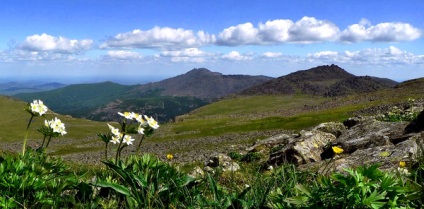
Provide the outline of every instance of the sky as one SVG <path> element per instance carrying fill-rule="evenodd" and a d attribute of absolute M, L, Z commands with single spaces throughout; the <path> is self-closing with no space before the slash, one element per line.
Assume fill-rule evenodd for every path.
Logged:
<path fill-rule="evenodd" d="M 424 76 L 424 0 L 299 0 L 295 1 L 277 0 L 202 0 L 115 0 L 2 0 L 0 4 L 0 81 L 37 80 L 62 82 L 67 84 L 112 81 L 125 84 L 145 83 L 171 77 L 185 73 L 195 68 L 204 68 L 224 74 L 264 75 L 276 77 L 322 65 L 336 64 L 354 75 L 366 75 L 389 78 L 399 82 Z"/>

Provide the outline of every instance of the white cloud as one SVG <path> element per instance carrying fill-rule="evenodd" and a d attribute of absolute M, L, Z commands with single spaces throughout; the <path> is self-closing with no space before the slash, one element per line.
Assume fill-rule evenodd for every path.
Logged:
<path fill-rule="evenodd" d="M 327 41 L 332 41 L 336 40 L 339 32 L 339 28 L 331 22 L 323 20 L 318 20 L 313 17 L 304 17 L 295 23 L 290 29 L 290 41 L 293 42 L 309 43 Z"/>
<path fill-rule="evenodd" d="M 206 61 L 207 60 L 203 57 L 172 57 L 171 60 L 171 62 L 184 62 L 189 63 L 187 62 L 201 63 Z"/>
<path fill-rule="evenodd" d="M 313 17 L 304 17 L 296 22 L 289 20 L 280 19 L 258 24 L 258 28 L 256 28 L 250 23 L 240 24 L 236 26 L 232 26 L 223 30 L 218 37 L 217 43 L 223 45 L 237 45 L 258 44 L 289 43 L 308 43 L 328 41 L 333 41 L 337 39 L 339 31 L 338 27 L 329 21 L 319 20 Z"/>
<path fill-rule="evenodd" d="M 262 57 L 269 58 L 277 58 L 282 56 L 282 53 L 276 52 L 266 52 L 262 54 Z"/>
<path fill-rule="evenodd" d="M 259 42 L 260 42 L 258 38 L 258 29 L 254 28 L 252 24 L 253 23 L 248 22 L 247 23 L 236 25 L 238 26 L 232 26 L 223 30 L 219 35 L 218 44 L 229 45 L 236 45 L 255 44 Z"/>
<path fill-rule="evenodd" d="M 171 62 L 193 62 L 197 63 L 204 62 L 206 61 L 214 58 L 215 54 L 211 53 L 208 53 L 198 49 L 199 48 L 188 48 L 186 49 L 170 51 L 165 51 L 161 52 L 159 56 L 162 57 L 170 57 Z"/>
<path fill-rule="evenodd" d="M 181 28 L 176 29 L 168 27 L 155 27 L 149 30 L 144 31 L 137 29 L 130 32 L 117 34 L 116 36 L 107 40 L 101 46 L 101 48 L 107 48 L 111 47 L 122 48 L 147 48 L 170 49 L 176 49 L 185 48 L 196 47 L 215 42 L 215 35 L 210 35 L 202 31 L 197 32 L 197 34 L 190 30 L 185 30 Z"/>
<path fill-rule="evenodd" d="M 77 54 L 90 49 L 94 41 L 87 39 L 79 40 L 64 38 L 66 37 L 55 37 L 44 33 L 40 35 L 36 34 L 28 37 L 26 39 L 18 48 L 22 50 L 30 51 L 35 52 L 48 52 L 68 54 L 73 54 L 73 53 Z"/>
<path fill-rule="evenodd" d="M 280 20 L 267 21 L 264 25 L 263 23 L 259 23 L 259 27 L 260 35 L 259 33 L 260 39 L 264 42 L 271 42 L 269 43 L 275 42 L 280 43 L 288 41 L 290 37 L 290 28 L 292 28 L 294 23 L 290 20 L 286 20 L 278 19 Z"/>
<path fill-rule="evenodd" d="M 361 50 L 355 51 L 347 51 L 341 52 L 329 51 L 325 51 L 313 53 L 307 55 L 307 60 L 311 62 L 341 63 L 352 64 L 356 64 L 368 66 L 371 65 L 411 65 L 409 64 L 419 65 L 424 64 L 424 55 L 416 55 L 412 53 L 407 52 L 393 46 L 391 46 L 383 49 L 381 48 L 369 48 Z"/>
<path fill-rule="evenodd" d="M 140 54 L 136 52 L 120 50 L 111 50 L 113 51 L 108 51 L 106 56 L 104 57 L 106 58 L 118 60 L 138 60 L 143 59 L 143 56 Z"/>
<path fill-rule="evenodd" d="M 236 61 L 249 60 L 254 59 L 250 56 L 240 54 L 238 51 L 232 51 L 229 53 L 221 56 L 221 57 L 223 60 Z"/>
<path fill-rule="evenodd" d="M 355 24 L 351 25 L 341 33 L 340 40 L 346 42 L 359 42 L 364 41 L 387 42 L 411 41 L 419 38 L 422 34 L 420 30 L 407 23 L 395 22 L 390 22 L 380 23 L 376 25 L 372 26 L 368 20 L 362 19 L 359 24 Z"/>
<path fill-rule="evenodd" d="M 188 48 L 186 49 L 174 51 L 165 51 L 161 52 L 161 56 L 170 57 L 188 57 L 201 56 L 205 56 L 206 54 L 206 53 L 202 51 L 197 48 Z"/>

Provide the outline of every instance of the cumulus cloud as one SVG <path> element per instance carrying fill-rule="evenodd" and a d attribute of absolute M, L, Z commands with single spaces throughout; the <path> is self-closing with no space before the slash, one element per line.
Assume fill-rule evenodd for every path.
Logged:
<path fill-rule="evenodd" d="M 26 39 L 18 48 L 22 50 L 36 52 L 48 52 L 68 54 L 77 54 L 90 49 L 94 41 L 87 39 L 79 40 L 73 39 L 69 39 L 61 36 L 55 37 L 44 33 L 40 35 L 36 34 L 28 37 Z"/>
<path fill-rule="evenodd" d="M 262 57 L 269 58 L 277 58 L 282 56 L 282 53 L 276 52 L 266 52 L 262 54 Z"/>
<path fill-rule="evenodd" d="M 237 51 L 231 51 L 230 53 L 222 55 L 221 57 L 223 60 L 234 61 L 250 60 L 254 58 L 252 56 L 244 55 L 241 54 Z"/>
<path fill-rule="evenodd" d="M 224 29 L 218 36 L 217 43 L 223 45 L 236 45 L 259 44 L 286 43 L 284 42 L 293 43 L 309 43 L 327 41 L 332 41 L 337 39 L 339 31 L 339 28 L 331 22 L 323 20 L 318 20 L 313 17 L 304 17 L 296 22 L 290 20 L 284 19 L 273 20 L 258 24 L 258 28 L 255 28 L 252 23 L 246 22 L 248 23 L 241 24 Z"/>
<path fill-rule="evenodd" d="M 290 29 L 290 42 L 297 42 L 308 43 L 326 41 L 331 41 L 336 40 L 339 32 L 339 28 L 331 22 L 323 20 L 318 20 L 312 17 L 304 17 L 295 23 Z"/>
<path fill-rule="evenodd" d="M 159 54 L 160 57 L 170 57 L 171 62 L 193 62 L 198 63 L 207 61 L 214 57 L 214 53 L 208 53 L 198 49 L 199 48 L 188 48 L 186 49 L 170 51 L 164 51 Z"/>
<path fill-rule="evenodd" d="M 118 60 L 139 60 L 143 58 L 144 57 L 140 54 L 136 52 L 120 50 L 111 50 L 113 51 L 108 51 L 106 56 L 105 58 L 113 59 Z"/>
<path fill-rule="evenodd" d="M 370 22 L 365 19 L 362 19 L 359 24 L 355 24 L 351 25 L 341 33 L 340 40 L 346 42 L 359 42 L 363 41 L 384 42 L 390 42 L 409 41 L 417 39 L 422 35 L 421 31 L 417 28 L 407 23 L 395 22 L 390 22 L 380 23 L 376 25 L 371 25 Z"/>
<path fill-rule="evenodd" d="M 405 51 L 393 46 L 391 46 L 387 48 L 369 48 L 361 50 L 355 51 L 346 51 L 342 52 L 330 51 L 325 51 L 313 53 L 308 54 L 306 58 L 311 62 L 343 63 L 352 64 L 375 65 L 390 65 L 397 64 L 401 65 L 410 64 L 424 64 L 424 55 L 416 55 L 412 53 Z"/>
<path fill-rule="evenodd" d="M 147 48 L 170 49 L 175 49 L 195 47 L 215 42 L 215 36 L 207 34 L 203 31 L 200 31 L 195 34 L 192 30 L 185 30 L 181 28 L 176 29 L 168 27 L 155 27 L 149 30 L 144 31 L 137 29 L 130 32 L 117 34 L 115 37 L 110 38 L 104 42 L 101 46 L 101 48 L 107 48 L 111 47 L 120 48 Z"/>
<path fill-rule="evenodd" d="M 251 44 L 255 44 L 260 42 L 258 35 L 258 29 L 254 28 L 252 24 L 252 23 L 247 22 L 247 23 L 236 25 L 238 26 L 232 26 L 223 30 L 219 35 L 218 43 L 225 45 L 240 45 Z"/>

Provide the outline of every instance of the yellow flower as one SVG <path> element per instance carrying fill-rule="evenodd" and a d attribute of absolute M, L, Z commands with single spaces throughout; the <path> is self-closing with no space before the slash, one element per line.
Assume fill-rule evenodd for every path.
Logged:
<path fill-rule="evenodd" d="M 173 155 L 171 154 L 167 154 L 166 157 L 168 160 L 172 160 L 173 159 Z"/>
<path fill-rule="evenodd" d="M 332 146 L 332 149 L 335 154 L 339 154 L 343 153 L 344 150 L 341 148 L 337 146 Z"/>
<path fill-rule="evenodd" d="M 402 161 L 399 162 L 399 167 L 403 168 L 404 167 L 406 166 L 406 162 Z"/>

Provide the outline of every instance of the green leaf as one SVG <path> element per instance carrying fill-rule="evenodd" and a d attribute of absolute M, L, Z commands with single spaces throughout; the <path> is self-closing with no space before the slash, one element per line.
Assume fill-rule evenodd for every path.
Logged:
<path fill-rule="evenodd" d="M 305 196 L 294 196 L 296 197 L 286 198 L 284 201 L 291 204 L 300 205 L 307 203 L 309 199 L 309 197 Z"/>
<path fill-rule="evenodd" d="M 374 190 L 369 197 L 368 197 L 363 200 L 363 204 L 369 206 L 370 206 L 375 209 L 377 209 L 382 207 L 387 203 L 380 200 L 384 200 L 386 195 L 387 195 L 387 192 L 385 191 L 379 194 L 378 194 L 376 190 Z"/>
<path fill-rule="evenodd" d="M 125 187 L 121 185 L 109 182 L 95 182 L 97 183 L 92 185 L 97 186 L 99 186 L 105 188 L 110 188 L 116 191 L 117 192 L 127 196 L 130 196 L 130 190 Z"/>

